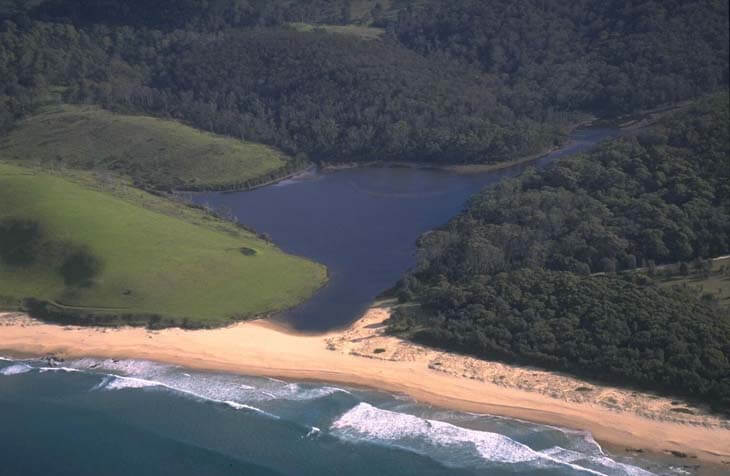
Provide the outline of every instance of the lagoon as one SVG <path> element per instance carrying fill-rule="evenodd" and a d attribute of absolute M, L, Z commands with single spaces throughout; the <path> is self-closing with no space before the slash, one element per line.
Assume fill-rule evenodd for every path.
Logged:
<path fill-rule="evenodd" d="M 359 317 L 378 295 L 396 284 L 403 273 L 416 264 L 416 240 L 424 233 L 446 223 L 463 209 L 469 198 L 483 188 L 519 174 L 530 167 L 544 167 L 560 157 L 588 150 L 600 142 L 618 135 L 619 129 L 597 128 L 583 128 L 575 131 L 565 146 L 530 163 L 488 172 L 462 174 L 433 169 L 382 167 L 362 167 L 331 172 L 311 171 L 293 179 L 250 191 L 229 193 L 217 192 L 196 194 L 193 199 L 197 204 L 206 204 L 218 210 L 232 213 L 241 222 L 271 236 L 274 242 L 287 252 L 306 257 L 327 265 L 330 277 L 329 283 L 309 300 L 295 308 L 273 317 L 296 330 L 306 332 L 319 332 L 346 326 Z"/>

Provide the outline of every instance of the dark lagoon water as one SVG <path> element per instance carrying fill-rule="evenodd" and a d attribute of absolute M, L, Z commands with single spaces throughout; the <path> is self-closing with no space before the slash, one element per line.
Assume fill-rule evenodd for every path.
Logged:
<path fill-rule="evenodd" d="M 84 359 L 64 363 L 62 368 L 50 367 L 44 361 L 0 359 L 0 476 L 173 475 L 177 476 L 222 475 L 268 476 L 273 475 L 423 476 L 446 475 L 612 475 L 690 474 L 665 463 L 609 455 L 586 433 L 485 415 L 445 411 L 417 404 L 400 396 L 346 387 L 194 371 L 145 361 Z"/>
<path fill-rule="evenodd" d="M 567 146 L 528 165 L 521 165 L 498 171 L 464 175 L 435 170 L 403 168 L 359 168 L 326 173 L 314 172 L 270 186 L 248 192 L 196 194 L 194 201 L 221 210 L 230 210 L 242 222 L 270 235 L 276 244 L 288 252 L 310 258 L 327 266 L 330 274 L 330 282 L 310 300 L 278 317 L 296 329 L 303 331 L 322 331 L 347 325 L 357 318 L 378 294 L 393 286 L 415 262 L 415 242 L 420 235 L 447 222 L 462 210 L 470 197 L 484 187 L 520 173 L 530 166 L 543 167 L 558 157 L 587 150 L 601 141 L 618 135 L 618 129 L 587 128 L 576 131 Z"/>

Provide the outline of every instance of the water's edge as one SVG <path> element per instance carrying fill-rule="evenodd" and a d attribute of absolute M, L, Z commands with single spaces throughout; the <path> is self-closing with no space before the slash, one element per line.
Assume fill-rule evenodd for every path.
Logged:
<path fill-rule="evenodd" d="M 276 315 L 275 319 L 297 331 L 322 332 L 346 326 L 358 317 L 381 292 L 392 287 L 415 262 L 415 243 L 420 235 L 445 224 L 462 210 L 469 198 L 483 188 L 519 174 L 531 167 L 544 167 L 559 157 L 588 150 L 601 141 L 620 135 L 620 129 L 587 129 L 574 130 L 567 145 L 546 155 L 504 169 L 464 174 L 435 169 L 378 167 L 364 167 L 333 171 L 313 170 L 281 182 L 251 191 L 228 193 L 201 193 L 193 196 L 194 202 L 232 213 L 240 222 L 272 237 L 273 241 L 285 251 L 327 265 L 330 280 L 313 297 L 293 309 Z"/>
<path fill-rule="evenodd" d="M 351 387 L 197 371 L 147 361 L 96 359 L 78 359 L 66 362 L 35 360 L 0 360 L 0 399 L 6 412 L 15 405 L 13 396 L 31 407 L 62 403 L 71 411 L 91 410 L 101 414 L 119 414 L 136 428 L 174 439 L 184 438 L 189 443 L 284 474 L 368 474 L 369 467 L 350 466 L 347 460 L 378 457 L 386 474 L 511 474 L 516 471 L 526 474 L 603 474 L 610 475 L 685 474 L 663 461 L 654 461 L 646 455 L 610 455 L 587 433 L 504 418 L 449 411 L 418 404 L 405 397 Z M 181 412 L 191 418 L 191 413 L 203 414 L 211 428 L 179 434 Z M 41 429 L 15 427 L 8 433 L 0 428 L 0 449 L 10 435 L 17 440 L 26 431 L 32 433 Z M 278 448 L 290 461 L 271 460 L 270 448 Z M 66 444 L 61 437 L 53 443 L 62 447 Z M 42 450 L 45 442 L 37 440 L 38 450 Z M 217 426 L 224 425 L 226 429 L 215 432 Z"/>

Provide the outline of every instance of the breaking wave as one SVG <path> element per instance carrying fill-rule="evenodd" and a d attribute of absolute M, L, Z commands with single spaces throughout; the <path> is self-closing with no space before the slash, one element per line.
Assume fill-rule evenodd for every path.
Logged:
<path fill-rule="evenodd" d="M 486 464 L 514 464 L 523 463 L 540 467 L 568 467 L 573 470 L 589 474 L 606 475 L 647 476 L 653 474 L 639 468 L 617 462 L 605 456 L 597 446 L 597 452 L 588 454 L 556 447 L 541 451 L 534 450 L 528 446 L 501 434 L 464 428 L 445 422 L 421 418 L 413 415 L 377 408 L 365 402 L 361 402 L 334 421 L 330 428 L 334 435 L 350 440 L 365 441 L 392 446 L 429 456 L 447 465 L 454 466 L 482 466 Z"/>
<path fill-rule="evenodd" d="M 253 406 L 230 400 L 223 400 L 214 398 L 185 389 L 172 386 L 162 382 L 132 377 L 127 377 L 109 374 L 105 377 L 101 383 L 92 388 L 92 390 L 111 390 L 134 389 L 153 387 L 160 387 L 178 393 L 192 397 L 199 400 L 226 405 L 237 410 L 250 410 L 267 416 L 276 419 L 280 418 L 278 416 Z"/>
<path fill-rule="evenodd" d="M 17 375 L 26 373 L 32 370 L 34 368 L 29 365 L 22 363 L 14 364 L 4 368 L 0 370 L 0 374 L 7 376 L 13 375 Z"/>
<path fill-rule="evenodd" d="M 332 386 L 319 386 L 303 385 L 272 378 L 252 378 L 229 374 L 199 373 L 189 374 L 178 367 L 146 361 L 81 359 L 71 363 L 74 367 L 97 372 L 106 372 L 128 379 L 138 379 L 117 382 L 113 384 L 121 388 L 140 387 L 158 385 L 219 401 L 245 402 L 250 403 L 280 400 L 304 401 L 327 397 L 336 393 L 351 394 L 348 390 Z"/>
<path fill-rule="evenodd" d="M 149 380 L 131 377 L 127 377 L 111 375 L 108 375 L 102 380 L 103 381 L 92 389 L 97 390 L 112 390 L 135 389 L 160 386 L 164 388 L 164 384 Z"/>
<path fill-rule="evenodd" d="M 342 393 L 352 395 L 350 391 L 341 388 L 330 386 L 326 386 L 311 388 L 304 388 L 298 384 L 294 383 L 289 383 L 281 387 L 275 389 L 271 389 L 267 392 L 262 392 L 273 398 L 277 399 L 298 400 L 296 401 L 311 400 L 327 397 L 336 393 Z"/>
<path fill-rule="evenodd" d="M 50 372 L 65 372 L 69 373 L 82 372 L 78 369 L 69 367 L 39 367 L 38 369 L 41 373 Z"/>
<path fill-rule="evenodd" d="M 303 438 L 311 438 L 315 437 L 321 433 L 321 429 L 315 426 L 312 426 L 308 432 Z"/>
<path fill-rule="evenodd" d="M 618 476 L 645 476 L 653 474 L 640 468 L 619 462 L 605 455 L 599 444 L 587 433 L 493 416 L 427 409 L 410 402 L 410 398 L 393 399 L 386 403 L 365 403 L 368 395 L 335 386 L 288 382 L 277 379 L 192 371 L 175 366 L 146 361 L 102 359 L 81 359 L 64 363 L 65 367 L 46 367 L 44 362 L 13 361 L 0 370 L 1 375 L 21 374 L 36 369 L 39 373 L 54 372 L 74 372 L 97 377 L 92 391 L 109 391 L 159 389 L 202 402 L 208 402 L 238 411 L 254 412 L 301 428 L 301 439 L 314 439 L 327 434 L 351 443 L 365 442 L 397 448 L 426 456 L 450 467 L 477 468 L 511 467 L 517 469 L 542 468 L 564 473 Z"/>

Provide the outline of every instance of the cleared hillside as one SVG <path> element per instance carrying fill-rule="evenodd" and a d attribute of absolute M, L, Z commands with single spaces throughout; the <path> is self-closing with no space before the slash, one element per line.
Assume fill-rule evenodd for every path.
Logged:
<path fill-rule="evenodd" d="M 268 180 L 294 166 L 293 160 L 273 148 L 201 131 L 178 122 L 145 116 L 117 114 L 94 106 L 57 106 L 21 121 L 7 136 L 0 138 L 0 158 L 13 161 L 21 165 L 41 165 L 47 167 L 67 167 L 86 170 L 106 170 L 131 177 L 137 184 L 158 189 L 204 189 L 229 188 Z"/>
<path fill-rule="evenodd" d="M 87 184 L 42 172 L 0 163 L 0 304 L 7 309 L 18 308 L 26 297 L 46 302 L 30 306 L 35 313 L 51 320 L 82 323 L 172 325 L 194 327 L 224 325 L 234 319 L 264 314 L 294 306 L 314 293 L 326 280 L 326 269 L 310 261 L 285 254 L 274 246 L 233 225 L 198 212 L 122 185 L 123 190 L 115 195 L 90 188 Z"/>

